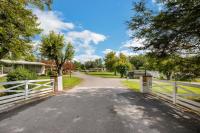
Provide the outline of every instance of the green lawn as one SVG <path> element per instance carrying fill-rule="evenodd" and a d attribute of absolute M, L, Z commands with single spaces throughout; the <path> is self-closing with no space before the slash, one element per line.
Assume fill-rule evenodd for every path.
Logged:
<path fill-rule="evenodd" d="M 139 81 L 135 81 L 125 80 L 121 82 L 124 84 L 122 85 L 124 85 L 130 89 L 134 91 L 139 92 L 140 90 L 140 86 Z"/>
<path fill-rule="evenodd" d="M 96 76 L 104 78 L 120 78 L 120 75 L 119 74 L 115 75 L 114 76 L 114 72 L 87 72 L 86 74 L 94 76 Z"/>
<path fill-rule="evenodd" d="M 171 84 L 167 83 L 160 82 L 156 82 L 153 84 L 152 91 L 156 92 L 156 91 L 164 93 L 171 94 L 173 93 L 173 86 Z M 140 90 L 140 85 L 139 80 L 125 80 L 121 82 L 130 89 L 134 91 L 139 92 Z M 186 86 L 180 85 L 180 87 L 182 87 L 196 94 L 200 94 L 200 88 Z M 179 88 L 178 90 L 178 94 L 188 94 L 188 92 L 184 90 Z M 194 99 L 199 101 L 200 97 L 197 97 Z M 193 99 L 193 97 L 186 97 L 189 99 Z M 162 87 L 159 87 L 160 86 Z"/>
<path fill-rule="evenodd" d="M 72 76 L 71 79 L 68 75 L 64 75 L 63 78 L 63 86 L 65 90 L 70 89 L 77 85 L 81 83 L 82 79 L 77 77 Z"/>
<path fill-rule="evenodd" d="M 198 79 L 196 79 L 192 82 L 200 82 L 200 81 L 199 77 Z"/>
<path fill-rule="evenodd" d="M 63 78 L 63 84 L 65 89 L 68 89 L 72 88 L 78 84 L 83 80 L 77 77 L 72 76 L 70 79 L 68 75 L 64 75 Z M 37 80 L 38 79 L 48 79 L 51 77 L 47 76 L 38 76 Z M 1 77 L 0 80 L 0 82 L 6 82 L 6 77 Z M 0 86 L 0 90 L 5 89 L 4 86 Z M 38 82 L 38 84 L 42 84 L 47 82 Z M 39 87 L 41 88 L 37 88 L 40 89 L 45 88 L 43 87 Z"/>

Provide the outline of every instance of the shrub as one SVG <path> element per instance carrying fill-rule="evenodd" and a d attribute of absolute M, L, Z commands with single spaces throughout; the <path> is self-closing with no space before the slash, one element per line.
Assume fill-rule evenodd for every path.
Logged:
<path fill-rule="evenodd" d="M 29 71 L 29 70 L 19 67 L 20 68 L 17 68 L 8 73 L 7 78 L 7 82 L 12 81 L 26 80 L 30 80 L 37 79 L 37 74 L 34 72 Z M 14 85 L 6 85 L 3 87 L 8 88 L 14 86 L 16 86 L 16 84 Z M 15 88 L 15 90 L 19 90 L 24 89 L 24 86 L 20 86 L 22 87 Z M 14 93 L 6 93 L 7 95 L 12 94 Z"/>
<path fill-rule="evenodd" d="M 7 78 L 8 83 L 9 81 L 13 81 L 26 80 L 30 80 L 37 79 L 37 74 L 34 72 L 32 72 L 24 68 L 20 67 L 18 68 L 17 68 L 14 70 L 8 73 Z"/>
<path fill-rule="evenodd" d="M 119 72 L 122 79 L 124 76 L 127 76 L 128 69 L 129 71 L 131 68 L 131 64 L 129 62 L 123 63 L 125 62 L 118 62 L 116 66 L 117 72 Z"/>

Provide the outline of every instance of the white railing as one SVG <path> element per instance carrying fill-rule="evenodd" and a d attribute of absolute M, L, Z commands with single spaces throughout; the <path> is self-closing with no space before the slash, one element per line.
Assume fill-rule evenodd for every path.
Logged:
<path fill-rule="evenodd" d="M 0 93 L 0 111 L 12 106 L 13 106 L 19 103 L 24 102 L 51 95 L 54 91 L 54 80 L 47 79 L 43 79 L 41 80 L 28 80 L 20 81 L 4 82 L 0 82 L 0 88 L 1 86 Z"/>
<path fill-rule="evenodd" d="M 198 89 L 200 89 L 200 84 L 187 83 L 179 82 L 166 81 L 158 80 L 153 80 L 151 89 L 151 93 L 156 94 L 156 95 L 166 99 L 173 102 L 173 104 L 178 104 L 186 107 L 196 111 L 200 113 L 200 104 L 199 102 L 192 100 L 195 99 L 200 99 L 200 93 L 196 93 L 190 89 L 187 88 L 190 87 L 194 87 Z"/>

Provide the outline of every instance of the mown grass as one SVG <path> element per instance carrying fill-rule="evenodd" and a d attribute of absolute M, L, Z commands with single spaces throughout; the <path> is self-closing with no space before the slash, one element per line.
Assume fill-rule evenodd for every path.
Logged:
<path fill-rule="evenodd" d="M 81 83 L 82 79 L 78 77 L 72 76 L 70 79 L 69 75 L 64 75 L 63 78 L 63 86 L 64 90 L 70 89 L 77 85 Z"/>
<path fill-rule="evenodd" d="M 115 75 L 114 76 L 114 72 L 87 72 L 86 74 L 94 76 L 96 76 L 104 78 L 120 78 L 120 75 L 119 74 Z"/>
<path fill-rule="evenodd" d="M 77 85 L 82 81 L 82 79 L 77 77 L 72 76 L 71 79 L 68 75 L 64 75 L 63 78 L 63 85 L 65 89 L 69 89 L 72 88 Z M 37 80 L 38 78 L 38 80 L 41 79 L 48 79 L 51 77 L 49 76 L 38 76 Z M 1 77 L 0 80 L 0 82 L 6 82 L 6 77 Z M 0 90 L 6 89 L 4 87 L 4 86 L 0 86 Z M 37 82 L 37 84 L 43 84 L 47 82 L 45 82 Z M 45 88 L 46 87 L 41 87 L 37 89 L 37 90 Z"/>
<path fill-rule="evenodd" d="M 122 81 L 123 85 L 124 85 L 130 89 L 137 92 L 140 92 L 140 86 L 139 81 L 135 81 L 126 80 Z"/>

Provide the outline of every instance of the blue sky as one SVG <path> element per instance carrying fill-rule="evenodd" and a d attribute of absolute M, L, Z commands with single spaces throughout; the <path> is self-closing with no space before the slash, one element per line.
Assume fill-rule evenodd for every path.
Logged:
<path fill-rule="evenodd" d="M 76 54 L 75 59 L 83 62 L 88 60 L 92 60 L 98 58 L 104 57 L 104 54 L 110 51 L 116 51 L 117 53 L 121 52 L 127 55 L 132 55 L 137 54 L 130 51 L 127 47 L 134 45 L 141 45 L 142 40 L 138 40 L 136 39 L 130 40 L 130 37 L 128 35 L 129 32 L 127 28 L 126 21 L 128 21 L 133 14 L 133 11 L 131 10 L 134 0 L 54 0 L 53 6 L 51 11 L 41 11 L 37 9 L 33 9 L 33 12 L 38 16 L 41 28 L 44 29 L 43 34 L 48 34 L 49 31 L 53 30 L 57 32 L 65 35 L 66 41 L 73 43 L 76 49 Z M 148 3 L 149 6 L 158 8 L 158 6 L 155 6 L 154 0 L 149 0 Z"/>

